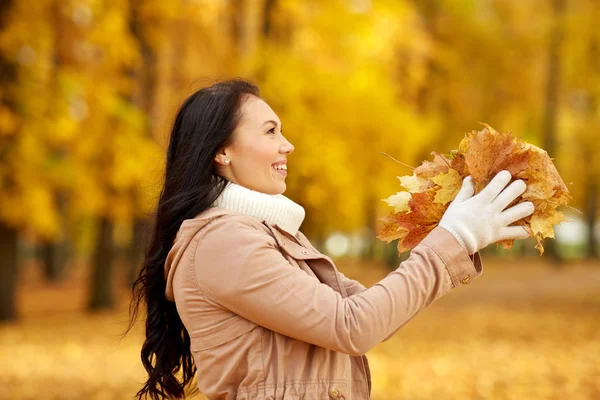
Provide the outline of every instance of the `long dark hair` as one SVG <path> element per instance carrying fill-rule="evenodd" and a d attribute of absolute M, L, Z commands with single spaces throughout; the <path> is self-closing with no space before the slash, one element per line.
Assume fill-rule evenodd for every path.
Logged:
<path fill-rule="evenodd" d="M 142 363 L 148 374 L 147 383 L 136 393 L 136 398 L 141 399 L 147 396 L 154 400 L 161 398 L 184 398 L 186 386 L 194 379 L 196 369 L 190 349 L 190 338 L 178 314 L 175 304 L 165 298 L 166 281 L 164 274 L 164 265 L 170 248 L 183 221 L 194 217 L 208 208 L 218 198 L 228 182 L 216 172 L 213 160 L 220 148 L 229 144 L 233 132 L 240 120 L 241 114 L 240 110 L 246 95 L 259 96 L 259 88 L 246 80 L 237 78 L 220 82 L 199 90 L 187 98 L 178 111 L 172 129 L 167 153 L 164 183 L 156 210 L 150 241 L 141 270 L 132 287 L 133 296 L 129 308 L 129 324 L 124 336 L 134 326 L 142 300 L 146 308 L 145 340 L 141 350 Z M 176 376 L 181 370 L 183 379 L 181 383 Z"/>

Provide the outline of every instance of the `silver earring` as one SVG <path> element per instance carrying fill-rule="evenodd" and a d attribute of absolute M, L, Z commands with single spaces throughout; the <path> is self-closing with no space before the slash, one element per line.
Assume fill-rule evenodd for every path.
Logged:
<path fill-rule="evenodd" d="M 225 163 L 228 164 L 229 164 L 230 160 L 227 158 L 225 158 Z"/>

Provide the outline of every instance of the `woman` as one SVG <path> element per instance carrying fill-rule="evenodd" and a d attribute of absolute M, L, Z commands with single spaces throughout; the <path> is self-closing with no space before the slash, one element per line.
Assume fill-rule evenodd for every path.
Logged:
<path fill-rule="evenodd" d="M 524 228 L 507 225 L 532 213 L 532 204 L 528 202 L 503 210 L 526 189 L 523 180 L 508 185 L 511 175 L 503 170 L 476 196 L 469 176 L 439 223 L 395 271 L 368 289 L 338 272 L 332 260 L 315 249 L 299 229 L 305 215 L 303 208 L 285 196 L 286 162 L 295 147 L 283 136 L 281 120 L 259 96 L 258 88 L 243 80 L 229 80 L 197 91 L 184 102 L 176 117 L 168 147 L 165 184 L 157 207 L 155 228 L 142 271 L 134 286 L 132 325 L 141 300 L 147 305 L 146 338 L 140 354 L 149 378 L 137 396 L 183 398 L 185 388 L 197 374 L 197 388 L 210 399 L 368 399 L 372 388 L 366 352 L 391 336 L 421 310 L 452 289 L 472 281 L 481 274 L 482 265 L 478 250 L 497 240 L 527 238 Z"/>

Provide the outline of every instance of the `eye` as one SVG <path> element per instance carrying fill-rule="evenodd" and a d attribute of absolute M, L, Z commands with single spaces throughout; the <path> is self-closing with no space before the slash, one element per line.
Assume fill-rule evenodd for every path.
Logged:
<path fill-rule="evenodd" d="M 275 134 L 275 127 L 272 128 L 267 132 Z M 283 133 L 283 130 L 279 131 L 282 133 Z"/>

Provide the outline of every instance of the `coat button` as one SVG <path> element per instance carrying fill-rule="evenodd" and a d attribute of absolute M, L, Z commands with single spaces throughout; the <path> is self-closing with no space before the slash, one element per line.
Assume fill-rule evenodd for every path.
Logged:
<path fill-rule="evenodd" d="M 471 278 L 470 277 L 468 274 L 467 276 L 463 277 L 461 281 L 463 284 L 467 284 L 469 283 Z"/>
<path fill-rule="evenodd" d="M 308 253 L 308 251 L 306 250 L 302 250 L 302 253 L 305 255 L 309 254 Z"/>
<path fill-rule="evenodd" d="M 339 390 L 334 388 L 329 391 L 330 396 L 332 396 L 334 398 L 338 398 L 339 394 L 340 394 Z"/>

